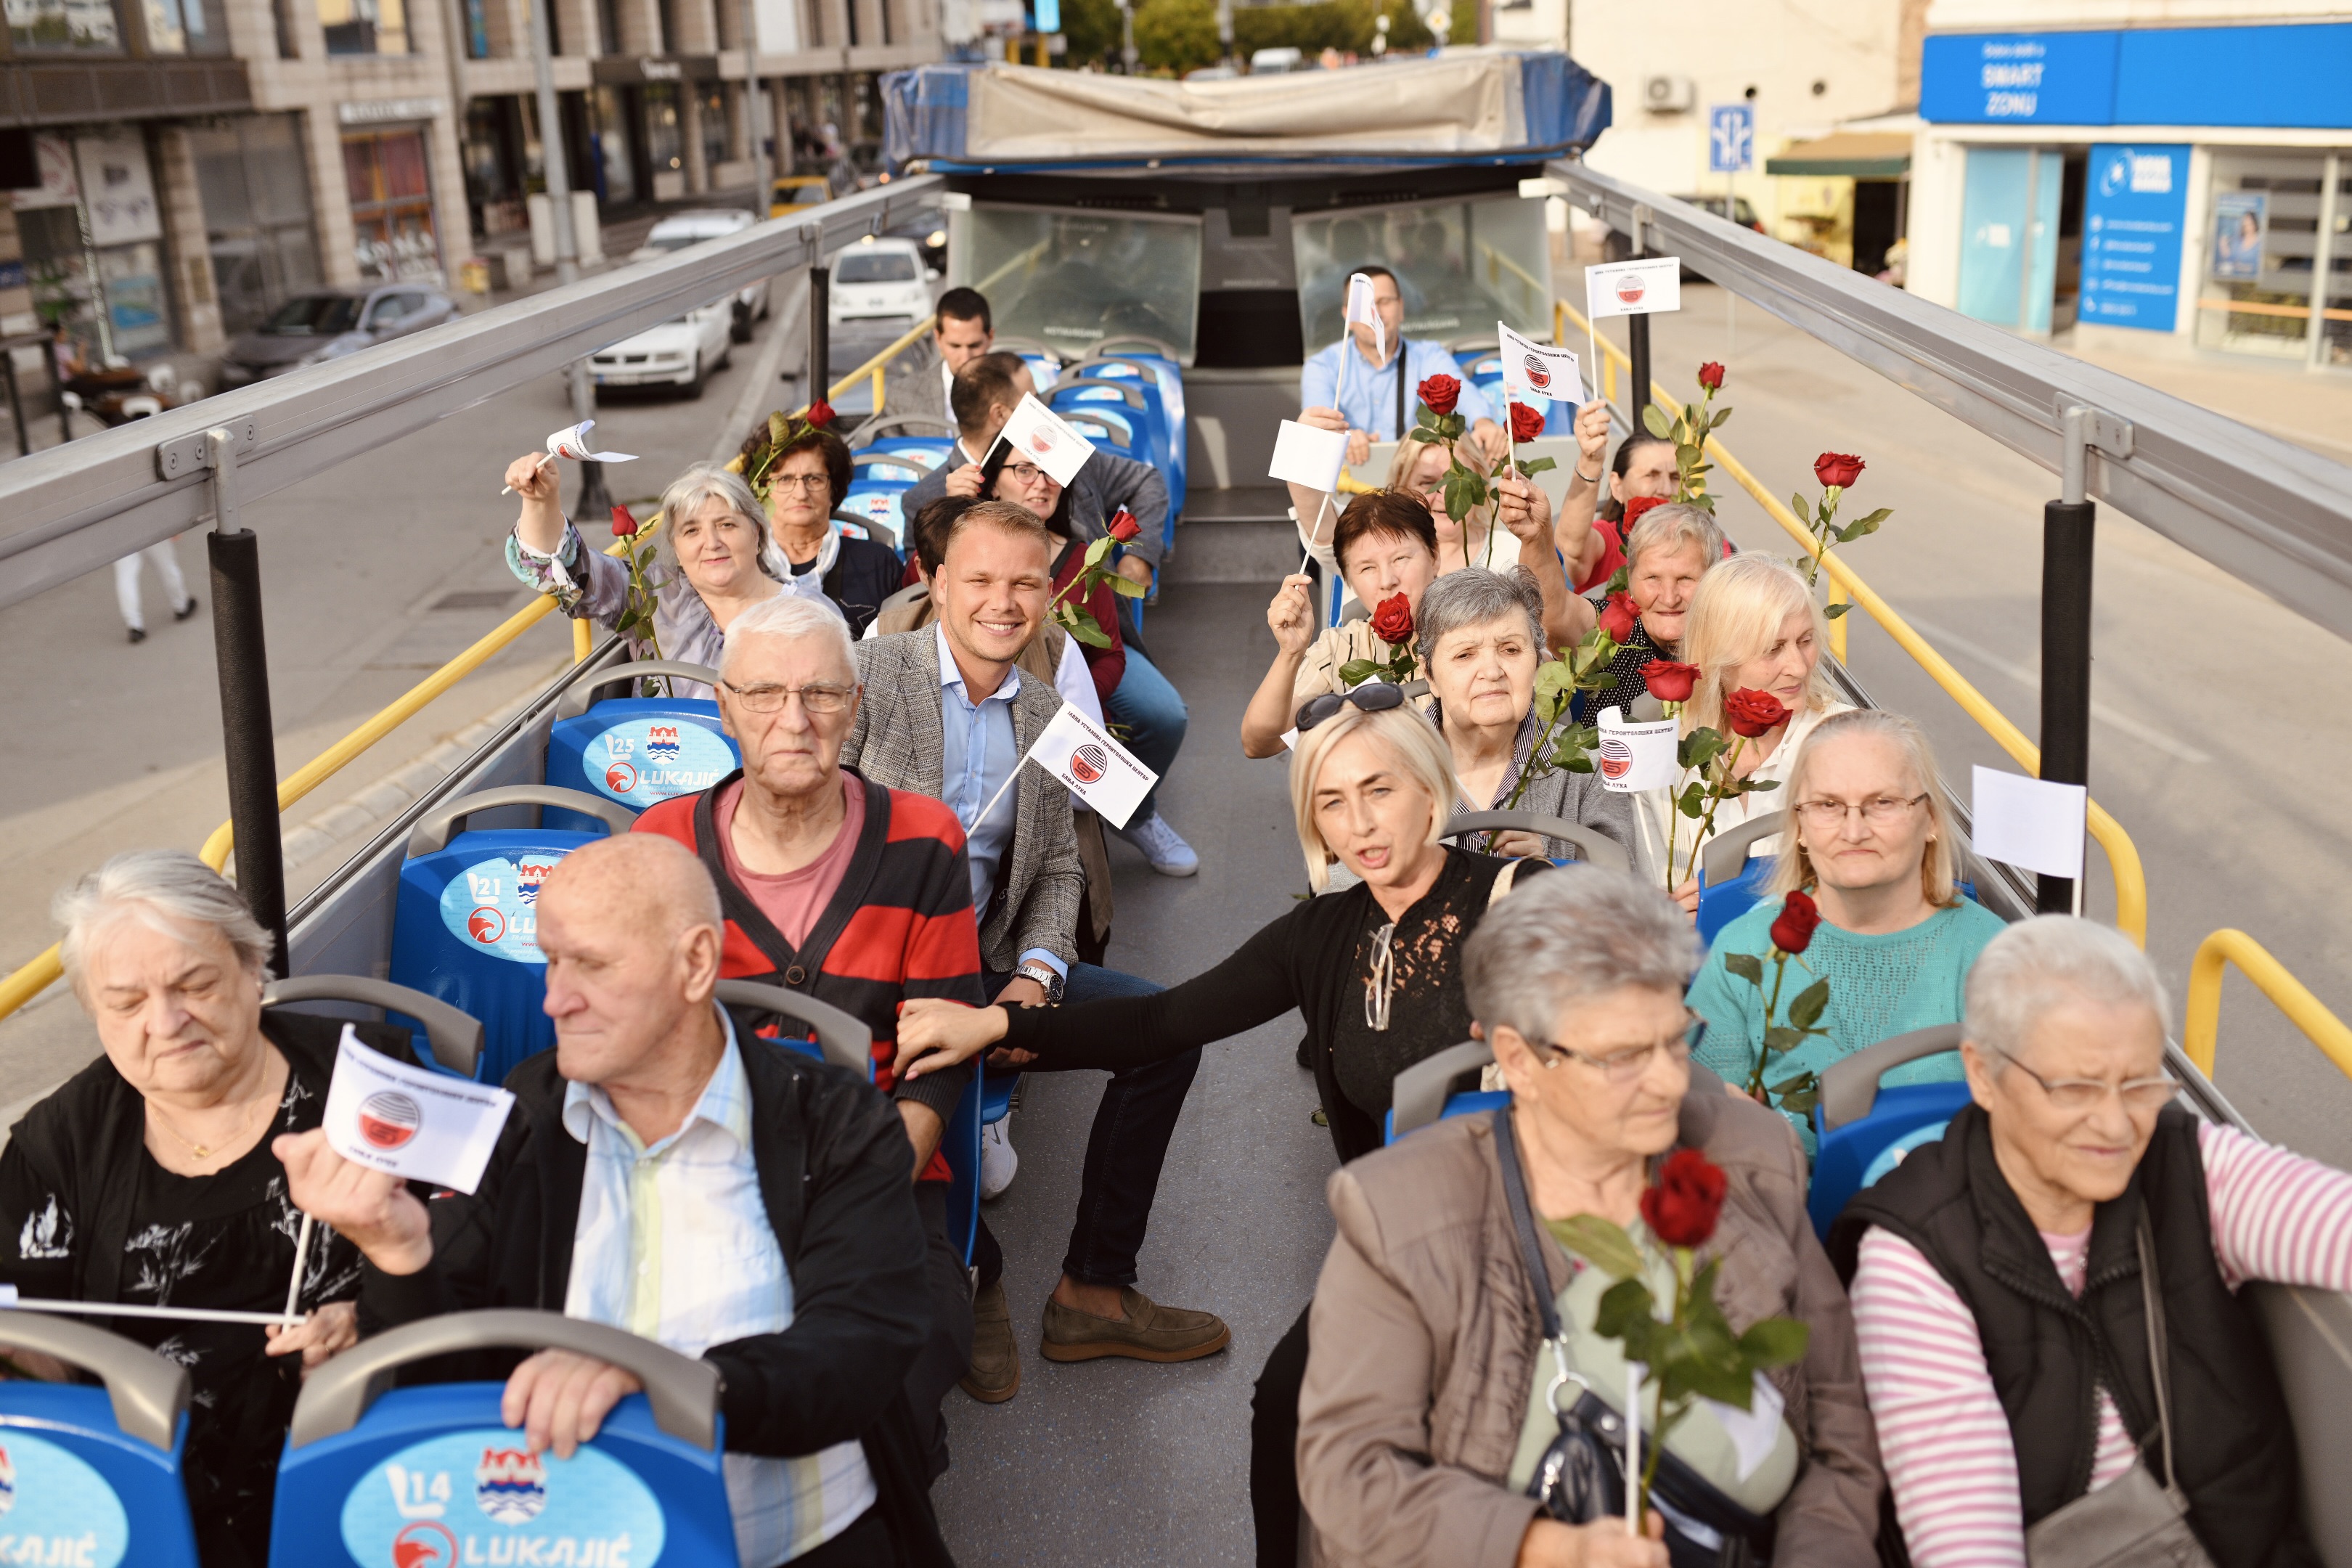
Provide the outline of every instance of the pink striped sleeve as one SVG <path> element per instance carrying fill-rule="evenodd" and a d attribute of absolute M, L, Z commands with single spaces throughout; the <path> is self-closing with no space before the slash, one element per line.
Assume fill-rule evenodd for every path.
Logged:
<path fill-rule="evenodd" d="M 2231 1288 L 2254 1279 L 2352 1291 L 2352 1175 L 2263 1142 L 2231 1127 L 2207 1121 L 2199 1129 L 2217 1260 Z"/>
<path fill-rule="evenodd" d="M 1990 1377 L 1974 1319 L 1956 1291 L 1914 1246 L 1874 1227 L 1864 1235 L 1851 1293 L 1864 1380 L 1900 1523 L 1915 1568 L 2026 1568 L 2023 1527 L 2013 1438 Z"/>

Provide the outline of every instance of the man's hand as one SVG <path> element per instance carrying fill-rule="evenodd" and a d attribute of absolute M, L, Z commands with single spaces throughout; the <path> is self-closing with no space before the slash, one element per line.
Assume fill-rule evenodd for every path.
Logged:
<path fill-rule="evenodd" d="M 1498 499 L 1496 521 L 1522 543 L 1549 537 L 1551 521 L 1551 506 L 1547 493 L 1536 482 L 1513 473 L 1494 483 Z"/>
<path fill-rule="evenodd" d="M 1302 657 L 1313 643 L 1320 629 L 1312 597 L 1312 579 L 1302 573 L 1288 574 L 1269 605 L 1266 621 L 1283 654 Z"/>
<path fill-rule="evenodd" d="M 944 493 L 950 497 L 970 500 L 977 499 L 980 495 L 983 470 L 979 464 L 967 464 L 949 473 L 944 481 Z"/>
<path fill-rule="evenodd" d="M 1350 429 L 1348 433 L 1348 443 L 1345 459 L 1346 467 L 1356 467 L 1367 463 L 1370 458 L 1372 437 L 1365 431 Z"/>
<path fill-rule="evenodd" d="M 346 1301 L 327 1304 L 314 1309 L 300 1324 L 266 1326 L 266 1353 L 274 1357 L 300 1352 L 302 1368 L 306 1373 L 333 1355 L 358 1343 L 355 1303 Z"/>
<path fill-rule="evenodd" d="M 1580 448 L 1576 474 L 1591 473 L 1595 479 L 1583 482 L 1597 483 L 1603 478 L 1610 431 L 1610 411 L 1607 403 L 1597 399 L 1580 408 L 1574 423 L 1574 433 Z"/>
<path fill-rule="evenodd" d="M 1033 981 L 1019 977 L 1004 988 L 998 1005 L 976 1009 L 940 998 L 910 998 L 901 1003 L 893 1071 L 897 1081 L 908 1081 L 966 1061 L 1003 1038 L 1009 1023 L 1004 1008 L 1010 1005 L 1043 1005 L 1045 992 Z M 1036 1002 L 1023 1001 L 1023 995 L 1035 995 Z"/>
<path fill-rule="evenodd" d="M 1472 426 L 1468 437 L 1480 449 L 1490 466 L 1501 461 L 1510 450 L 1509 439 L 1503 428 L 1490 418 L 1480 418 Z"/>
<path fill-rule="evenodd" d="M 529 1450 L 534 1456 L 551 1447 L 560 1459 L 570 1459 L 578 1447 L 593 1438 L 617 1401 L 643 1388 L 638 1377 L 616 1366 L 567 1351 L 545 1350 L 524 1361 L 509 1378 L 501 1403 L 501 1419 L 508 1427 L 523 1427 Z"/>
<path fill-rule="evenodd" d="M 270 1146 L 288 1173 L 288 1198 L 295 1206 L 352 1242 L 383 1273 L 410 1275 L 425 1268 L 433 1255 L 427 1212 L 400 1178 L 345 1161 L 329 1145 L 323 1128 L 301 1133 L 279 1135 Z"/>
<path fill-rule="evenodd" d="M 1624 1518 L 1606 1518 L 1575 1527 L 1542 1517 L 1530 1521 L 1516 1559 L 1516 1568 L 1668 1568 L 1669 1556 L 1664 1542 L 1664 1518 L 1653 1510 L 1644 1518 L 1645 1532 L 1638 1538 L 1626 1533 Z"/>
<path fill-rule="evenodd" d="M 1350 429 L 1344 415 L 1336 408 L 1318 406 L 1302 410 L 1297 422 L 1310 427 L 1336 433 L 1345 432 L 1348 436 L 1346 462 L 1350 466 L 1360 465 L 1369 459 L 1370 449 L 1370 437 L 1365 432 Z"/>
<path fill-rule="evenodd" d="M 1546 841 L 1541 836 L 1520 830 L 1505 830 L 1493 834 L 1486 852 L 1491 856 L 1508 858 L 1542 858 L 1547 856 Z"/>
<path fill-rule="evenodd" d="M 1119 574 L 1139 584 L 1149 587 L 1151 581 L 1152 569 L 1150 563 L 1133 552 L 1120 555 L 1115 568 Z"/>

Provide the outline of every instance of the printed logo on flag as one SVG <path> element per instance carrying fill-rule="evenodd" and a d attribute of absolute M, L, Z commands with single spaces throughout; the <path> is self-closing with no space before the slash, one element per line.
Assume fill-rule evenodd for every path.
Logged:
<path fill-rule="evenodd" d="M 721 731 L 692 721 L 671 720 L 652 721 L 640 718 L 617 723 L 591 739 L 582 752 L 582 776 L 587 789 L 640 810 L 679 795 L 696 794 L 709 787 L 738 767 L 738 752 Z"/>
<path fill-rule="evenodd" d="M 485 1448 L 475 1472 L 477 1503 L 485 1514 L 502 1524 L 517 1525 L 528 1522 L 541 1515 L 547 1503 L 546 1472 L 542 1461 L 524 1448 Z"/>
<path fill-rule="evenodd" d="M 113 1489 L 91 1465 L 69 1450 L 19 1429 L 10 1429 L 6 1447 L 0 1448 L 0 1515 L 6 1519 L 0 1530 L 0 1562 L 87 1564 L 93 1568 L 117 1568 L 127 1553 L 129 1520 Z"/>
<path fill-rule="evenodd" d="M 1621 276 L 1614 281 L 1613 291 L 1620 304 L 1632 305 L 1639 303 L 1646 293 L 1646 283 L 1638 274 L 1628 273 Z"/>
<path fill-rule="evenodd" d="M 1089 742 L 1077 747 L 1070 755 L 1069 771 L 1079 783 L 1091 784 L 1100 780 L 1108 769 L 1109 758 L 1101 747 Z"/>
<path fill-rule="evenodd" d="M 394 1090 L 383 1090 L 365 1096 L 359 1108 L 358 1123 L 361 1135 L 373 1147 L 387 1151 L 400 1148 L 414 1140 L 422 1121 L 422 1111 L 415 1099 Z"/>
<path fill-rule="evenodd" d="M 1609 735 L 1601 741 L 1599 750 L 1599 767 L 1604 777 L 1610 780 L 1621 779 L 1632 769 L 1633 759 L 1633 748 L 1625 740 L 1616 735 Z"/>
<path fill-rule="evenodd" d="M 1033 395 L 1025 395 L 1008 418 L 998 437 L 1016 452 L 1034 454 L 1039 465 L 1060 484 L 1067 486 L 1097 449 L 1087 437 L 1061 419 Z"/>
<path fill-rule="evenodd" d="M 538 964 L 545 963 L 536 941 L 536 899 L 546 878 L 562 858 L 562 852 L 541 851 L 521 861 L 500 857 L 476 862 L 446 885 L 439 900 L 445 930 L 471 949 L 513 962 Z"/>
<path fill-rule="evenodd" d="M 1530 353 L 1524 357 L 1523 367 L 1528 385 L 1533 390 L 1538 392 L 1548 392 L 1551 384 L 1551 374 L 1549 367 L 1540 356 Z"/>

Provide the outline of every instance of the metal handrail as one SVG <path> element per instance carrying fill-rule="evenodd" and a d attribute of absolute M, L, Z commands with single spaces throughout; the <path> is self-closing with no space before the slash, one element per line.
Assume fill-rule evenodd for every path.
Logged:
<path fill-rule="evenodd" d="M 2342 1071 L 2352 1077 L 2352 1030 L 2251 935 L 2234 928 L 2222 928 L 2206 937 L 2193 956 L 2187 993 L 2181 1049 L 2210 1079 L 2215 1071 L 2220 1009 L 2225 967 L 2233 962 L 2244 975 Z"/>
<path fill-rule="evenodd" d="M 2039 774 L 2040 749 L 1847 565 L 1843 556 L 1832 552 L 1822 560 L 1834 585 L 1869 614 L 1948 696 L 2027 771 Z M 2147 942 L 2147 896 L 2144 865 L 2129 836 L 2108 812 L 2093 801 L 2087 805 L 2087 828 L 2109 860 L 2116 889 L 2117 927 L 2144 950 Z M 1718 437 L 1707 437 L 1708 456 L 1809 553 L 1820 558 L 1820 548 L 1806 527 L 1728 451 Z M 1682 405 L 1654 381 L 1653 396 L 1672 417 L 1680 416 Z M 1630 364 L 1627 354 L 1606 338 L 1597 338 L 1604 360 Z M 1590 329 L 1585 317 L 1571 305 L 1556 300 L 1556 309 L 1582 331 Z"/>

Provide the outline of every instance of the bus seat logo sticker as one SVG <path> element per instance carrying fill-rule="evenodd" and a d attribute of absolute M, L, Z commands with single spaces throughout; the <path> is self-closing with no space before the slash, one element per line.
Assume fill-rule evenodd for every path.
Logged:
<path fill-rule="evenodd" d="M 115 1492 L 96 1468 L 69 1449 L 13 1427 L 0 1449 L 0 1563 L 71 1563 L 77 1568 L 116 1568 L 126 1558 L 129 1542 L 129 1519 Z"/>
<path fill-rule="evenodd" d="M 431 1521 L 415 1521 L 402 1527 L 394 1538 L 392 1557 L 394 1568 L 454 1568 L 458 1561 L 458 1550 L 454 1534 L 444 1525 Z"/>
<path fill-rule="evenodd" d="M 738 766 L 736 750 L 720 731 L 703 723 L 667 717 L 656 721 L 642 717 L 615 723 L 590 740 L 581 754 L 583 785 L 597 795 L 639 810 L 677 795 L 697 794 L 717 783 Z"/>
<path fill-rule="evenodd" d="M 494 1425 L 446 1432 L 407 1446 L 364 1471 L 343 1498 L 340 1521 L 342 1544 L 360 1568 L 458 1568 L 462 1564 L 570 1564 L 576 1568 L 648 1568 L 662 1562 L 667 1533 L 662 1508 L 639 1475 L 605 1450 L 592 1445 L 578 1449 L 571 1460 L 528 1454 L 515 1432 Z M 469 1478 L 475 1507 L 465 1506 Z"/>
<path fill-rule="evenodd" d="M 476 1500 L 483 1513 L 499 1523 L 512 1525 L 526 1523 L 539 1516 L 548 1502 L 544 1463 L 526 1449 L 485 1447 L 476 1472 Z"/>
<path fill-rule="evenodd" d="M 467 949 L 520 963 L 544 964 L 536 939 L 536 900 L 541 888 L 566 850 L 529 851 L 524 858 L 494 858 L 473 863 L 445 887 L 438 903 L 445 929 Z"/>
<path fill-rule="evenodd" d="M 554 868 L 551 860 L 525 860 L 518 863 L 516 884 L 518 896 L 521 903 L 527 907 L 535 906 L 537 898 L 546 878 Z"/>
<path fill-rule="evenodd" d="M 678 726 L 673 725 L 650 725 L 646 748 L 649 758 L 657 763 L 668 763 L 677 762 L 680 753 L 680 746 Z"/>
<path fill-rule="evenodd" d="M 422 1113 L 418 1103 L 408 1095 L 392 1090 L 380 1090 L 362 1099 L 358 1112 L 359 1132 L 372 1147 L 387 1151 L 399 1149 L 413 1141 L 421 1126 Z"/>

